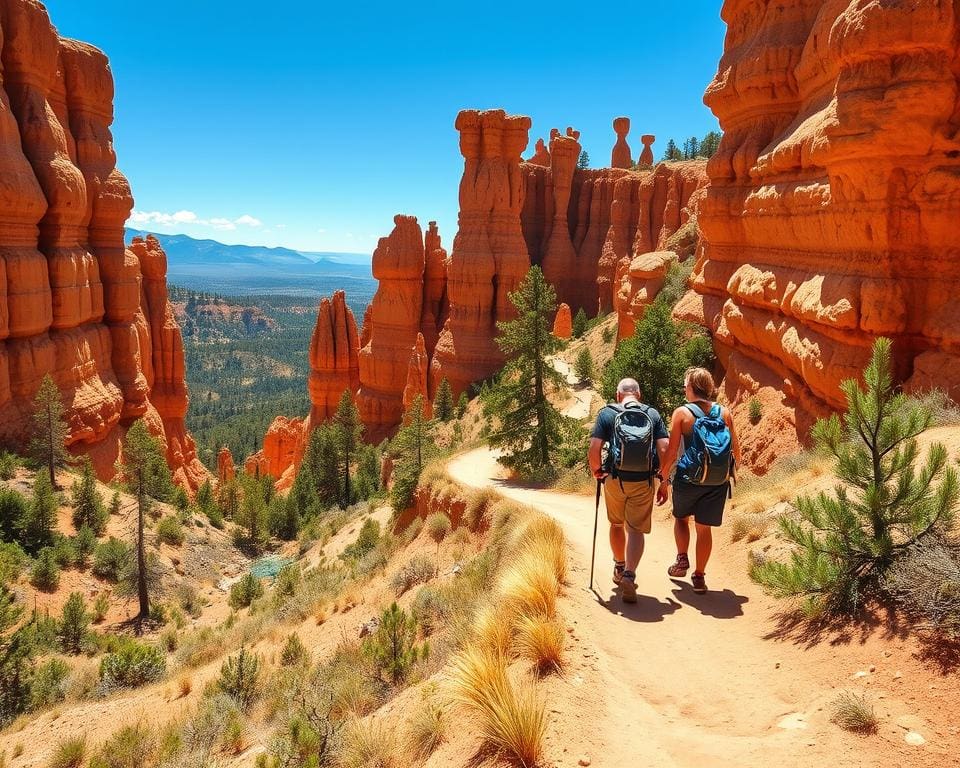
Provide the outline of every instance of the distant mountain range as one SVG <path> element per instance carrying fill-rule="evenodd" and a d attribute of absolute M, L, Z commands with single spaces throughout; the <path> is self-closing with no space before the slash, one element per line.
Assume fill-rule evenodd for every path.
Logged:
<path fill-rule="evenodd" d="M 207 239 L 197 239 L 184 235 L 153 234 L 160 242 L 168 256 L 168 279 L 170 283 L 197 290 L 228 295 L 275 294 L 317 296 L 326 295 L 342 287 L 353 300 L 369 300 L 376 288 L 371 271 L 371 256 L 367 254 L 328 252 L 303 252 L 280 247 L 230 245 Z M 145 237 L 149 232 L 127 228 L 125 234 L 128 243 L 136 236 Z"/>

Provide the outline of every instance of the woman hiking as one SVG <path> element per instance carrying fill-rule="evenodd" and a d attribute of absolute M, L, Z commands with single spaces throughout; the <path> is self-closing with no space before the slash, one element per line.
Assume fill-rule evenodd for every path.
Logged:
<path fill-rule="evenodd" d="M 672 485 L 673 497 L 674 531 L 678 553 L 676 560 L 667 570 L 671 577 L 684 577 L 691 566 L 688 554 L 690 540 L 689 517 L 694 516 L 696 532 L 696 568 L 691 576 L 694 592 L 701 594 L 707 592 L 706 569 L 712 549 L 712 527 L 720 527 L 735 465 L 739 463 L 741 456 L 739 443 L 730 411 L 714 401 L 715 385 L 711 373 L 703 368 L 690 368 L 685 372 L 684 381 L 686 404 L 674 410 L 671 418 L 670 439 L 662 467 L 663 477 L 668 477 L 676 462 L 676 470 Z M 660 504 L 666 501 L 666 492 L 657 496 Z"/>

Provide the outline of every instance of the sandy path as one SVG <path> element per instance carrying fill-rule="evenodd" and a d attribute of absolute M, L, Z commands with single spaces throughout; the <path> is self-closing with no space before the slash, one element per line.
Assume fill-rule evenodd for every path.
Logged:
<path fill-rule="evenodd" d="M 638 571 L 639 602 L 633 606 L 624 605 L 612 590 L 604 511 L 601 504 L 594 593 L 587 590 L 594 498 L 518 487 L 502 480 L 502 469 L 489 449 L 481 448 L 454 458 L 447 467 L 451 476 L 465 486 L 496 486 L 506 497 L 537 508 L 562 524 L 568 539 L 572 564 L 570 594 L 573 651 L 583 653 L 583 687 L 568 686 L 572 701 L 550 705 L 556 716 L 564 719 L 563 740 L 575 766 L 578 754 L 590 754 L 592 765 L 723 766 L 761 765 L 802 766 L 830 763 L 855 766 L 907 765 L 940 759 L 954 765 L 955 751 L 926 730 L 927 744 L 921 748 L 904 744 L 906 729 L 896 723 L 896 717 L 913 716 L 907 702 L 898 700 L 893 671 L 879 667 L 865 682 L 863 675 L 852 680 L 864 655 L 849 647 L 840 651 L 826 644 L 810 647 L 763 638 L 772 629 L 770 601 L 746 578 L 742 552 L 730 552 L 726 531 L 715 537 L 718 550 L 708 569 L 709 595 L 695 595 L 687 580 L 672 580 L 664 572 L 676 555 L 667 511 L 654 510 L 654 529 Z M 888 719 L 877 736 L 867 738 L 848 734 L 829 722 L 831 703 L 841 689 L 862 690 L 869 681 L 871 694 L 881 696 Z M 562 713 L 570 706 L 577 714 Z"/>

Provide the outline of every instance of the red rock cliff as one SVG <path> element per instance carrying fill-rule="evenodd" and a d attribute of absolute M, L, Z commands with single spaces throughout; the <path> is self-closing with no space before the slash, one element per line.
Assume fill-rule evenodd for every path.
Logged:
<path fill-rule="evenodd" d="M 123 226 L 133 205 L 129 185 L 117 168 L 109 127 L 113 118 L 113 82 L 106 56 L 91 46 L 58 37 L 41 3 L 30 0 L 5 0 L 0 5 L 2 76 L 0 95 L 0 375 L 0 442 L 22 447 L 28 437 L 32 400 L 44 374 L 51 373 L 63 396 L 69 425 L 68 445 L 74 453 L 90 453 L 101 478 L 111 477 L 121 438 L 131 420 L 142 415 L 164 443 L 178 482 L 193 489 L 205 474 L 181 421 L 186 401 L 179 333 L 168 327 L 165 284 L 160 297 L 156 283 L 165 277 L 165 265 L 147 264 L 151 274 L 142 291 L 141 259 L 124 247 Z"/>
<path fill-rule="evenodd" d="M 760 389 L 775 393 L 778 418 L 805 437 L 811 418 L 828 406 L 841 407 L 840 380 L 858 376 L 878 334 L 894 338 L 898 377 L 911 387 L 939 386 L 960 398 L 960 326 L 955 300 L 960 290 L 960 133 L 958 89 L 960 22 L 957 2 L 883 3 L 846 0 L 783 3 L 727 0 L 721 13 L 729 28 L 719 71 L 704 97 L 724 131 L 719 149 L 708 165 L 710 184 L 699 215 L 704 244 L 695 272 L 694 289 L 678 307 L 678 315 L 709 326 L 726 371 L 725 387 L 732 402 L 742 403 Z M 771 451 L 759 437 L 747 450 L 762 464 Z"/>

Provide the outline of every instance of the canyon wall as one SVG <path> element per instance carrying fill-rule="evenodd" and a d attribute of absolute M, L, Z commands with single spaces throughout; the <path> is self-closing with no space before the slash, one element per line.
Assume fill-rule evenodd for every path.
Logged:
<path fill-rule="evenodd" d="M 698 216 L 704 242 L 695 267 L 692 292 L 679 304 L 676 315 L 710 327 L 725 372 L 725 393 L 734 405 L 758 396 L 765 406 L 762 426 L 745 447 L 752 463 L 762 465 L 782 449 L 763 435 L 788 433 L 794 442 L 806 436 L 813 417 L 844 404 L 839 382 L 860 375 L 877 335 L 894 339 L 897 378 L 909 389 L 938 387 L 960 399 L 960 324 L 955 300 L 960 290 L 960 100 L 958 94 L 960 7 L 956 2 L 865 2 L 861 0 L 795 0 L 789 3 L 726 0 L 721 13 L 728 26 L 723 59 L 704 99 L 719 119 L 724 136 L 708 167 L 710 182 Z"/>
<path fill-rule="evenodd" d="M 132 420 L 143 416 L 153 433 L 162 439 L 177 482 L 194 489 L 206 475 L 183 423 L 187 403 L 181 337 L 166 299 L 166 259 L 155 240 L 126 250 L 122 230 L 133 204 L 129 184 L 117 168 L 110 129 L 113 118 L 113 80 L 106 57 L 90 45 L 59 38 L 43 6 L 33 0 L 5 0 L 0 6 L 2 77 L 0 81 L 0 443 L 22 450 L 28 442 L 34 396 L 44 375 L 50 373 L 62 393 L 69 429 L 68 446 L 73 453 L 89 453 L 101 479 L 112 478 L 122 436 Z"/>

